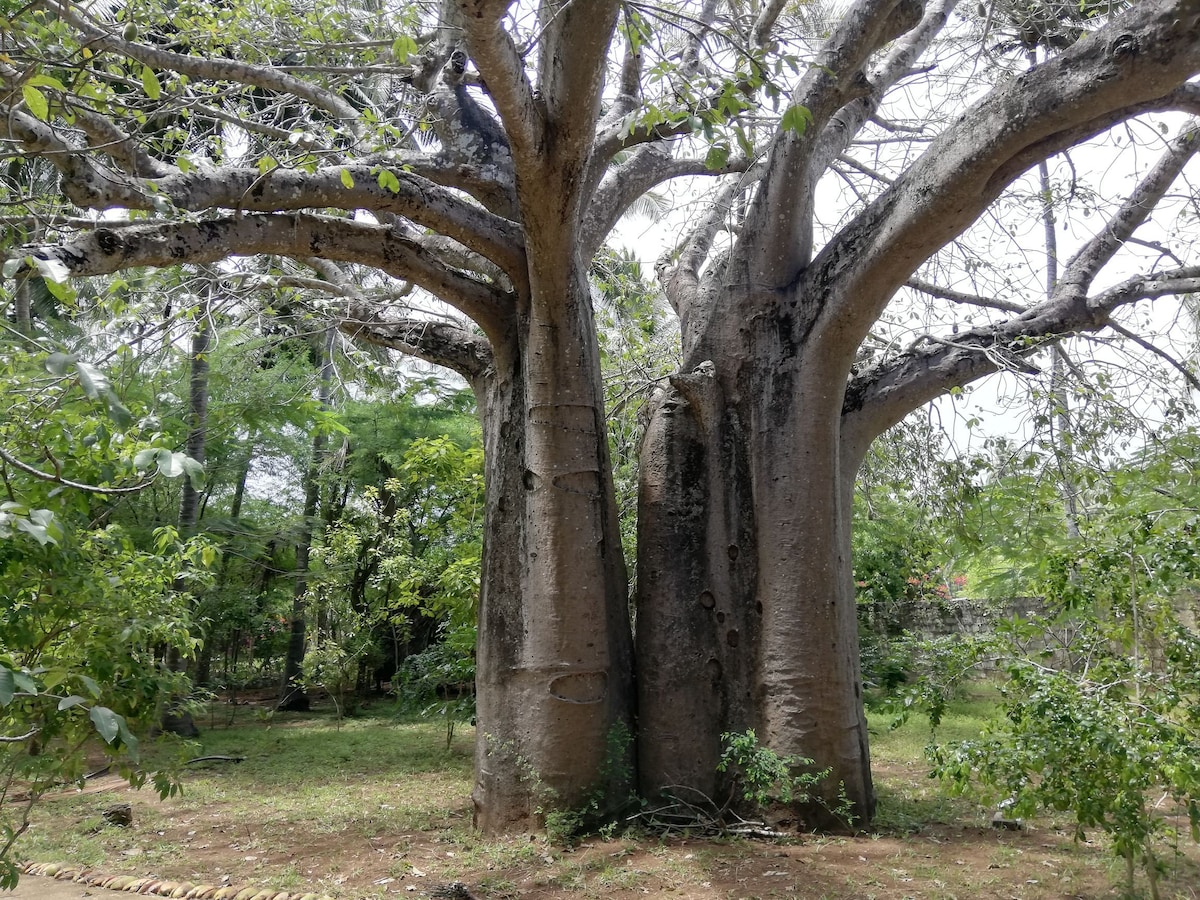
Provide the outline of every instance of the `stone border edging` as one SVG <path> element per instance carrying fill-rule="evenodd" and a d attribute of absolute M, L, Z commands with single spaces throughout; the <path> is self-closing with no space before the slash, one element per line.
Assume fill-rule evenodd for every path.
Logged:
<path fill-rule="evenodd" d="M 180 882 L 157 878 L 106 874 L 55 863 L 29 863 L 21 867 L 23 874 L 45 876 L 111 890 L 143 895 L 150 895 L 177 900 L 332 900 L 327 896 L 309 892 L 294 892 L 248 887 L 221 886 L 188 882 Z"/>

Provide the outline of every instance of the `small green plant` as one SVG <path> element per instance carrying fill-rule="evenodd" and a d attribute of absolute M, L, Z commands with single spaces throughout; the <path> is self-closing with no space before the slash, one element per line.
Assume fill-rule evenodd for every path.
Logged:
<path fill-rule="evenodd" d="M 543 813 L 548 837 L 553 843 L 570 844 L 586 833 L 596 833 L 608 840 L 614 835 L 619 824 L 618 815 L 641 802 L 635 792 L 631 764 L 633 735 L 626 723 L 618 722 L 607 731 L 605 757 L 595 787 L 580 806 L 572 809 L 548 809 Z"/>
<path fill-rule="evenodd" d="M 348 702 L 355 688 L 361 652 L 357 653 L 338 642 L 326 641 L 306 652 L 302 667 L 302 682 L 307 690 L 318 686 L 325 690 L 335 705 L 336 718 L 339 729 L 348 710 Z"/>
<path fill-rule="evenodd" d="M 829 812 L 849 826 L 853 824 L 851 806 L 843 791 L 839 791 L 839 801 L 831 808 L 821 797 L 820 785 L 832 774 L 830 769 L 813 771 L 814 760 L 797 756 L 782 756 L 760 743 L 754 731 L 750 729 L 742 733 L 726 733 L 722 735 L 724 748 L 717 768 L 719 772 L 730 772 L 734 775 L 736 786 L 731 802 L 739 797 L 759 807 L 765 807 L 774 804 L 802 804 L 815 803 L 827 806 Z"/>
<path fill-rule="evenodd" d="M 532 762 L 518 752 L 512 743 L 496 741 L 490 734 L 486 738 L 490 746 L 511 755 L 520 773 L 521 780 L 528 785 L 537 805 L 534 811 L 544 824 L 548 840 L 553 844 L 570 845 L 586 834 L 597 833 L 608 839 L 615 834 L 622 814 L 642 802 L 635 792 L 631 762 L 634 735 L 625 723 L 619 721 L 607 731 L 605 758 L 594 786 L 579 806 L 564 807 L 558 792 L 544 781 Z"/>

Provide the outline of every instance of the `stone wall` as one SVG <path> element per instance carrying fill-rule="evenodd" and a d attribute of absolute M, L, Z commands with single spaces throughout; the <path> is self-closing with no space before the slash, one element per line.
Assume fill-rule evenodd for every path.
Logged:
<path fill-rule="evenodd" d="M 1016 597 L 1001 599 L 967 598 L 942 599 L 916 604 L 912 607 L 903 626 L 908 630 L 927 638 L 947 637 L 957 635 L 984 635 L 992 632 L 997 621 L 1018 617 L 1025 618 L 1045 612 L 1044 600 L 1038 597 Z"/>

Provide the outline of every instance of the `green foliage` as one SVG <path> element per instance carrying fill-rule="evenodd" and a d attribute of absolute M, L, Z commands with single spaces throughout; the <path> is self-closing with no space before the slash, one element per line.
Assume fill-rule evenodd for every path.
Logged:
<path fill-rule="evenodd" d="M 443 718 L 446 729 L 446 749 L 450 749 L 457 723 L 473 721 L 475 713 L 475 663 L 476 629 L 474 625 L 461 625 L 448 630 L 442 639 L 421 653 L 412 655 L 405 660 L 399 675 L 401 699 L 409 706 L 418 710 L 422 716 Z"/>
<path fill-rule="evenodd" d="M 317 687 L 323 688 L 334 702 L 339 724 L 347 711 L 347 698 L 356 685 L 359 663 L 365 651 L 354 652 L 356 648 L 332 641 L 325 641 L 307 649 L 302 664 L 302 682 L 306 689 Z"/>
<path fill-rule="evenodd" d="M 545 801 L 537 812 L 543 816 L 547 836 L 552 843 L 570 845 L 586 834 L 597 833 L 610 840 L 616 832 L 621 814 L 641 802 L 636 794 L 632 768 L 634 735 L 625 723 L 617 723 L 608 730 L 605 737 L 605 754 L 595 787 L 578 808 L 565 809 Z M 544 801 L 554 799 L 551 791 Z"/>
<path fill-rule="evenodd" d="M 20 785 L 27 801 L 18 804 L 6 790 L 0 794 L 0 868 L 8 864 L 7 852 L 26 827 L 30 806 L 49 789 L 83 780 L 86 750 L 97 742 L 131 784 L 139 785 L 152 776 L 160 792 L 170 792 L 173 784 L 167 771 L 146 772 L 141 768 L 137 732 L 155 723 L 169 699 L 187 690 L 184 678 L 160 666 L 160 652 L 170 646 L 189 653 L 194 643 L 188 629 L 187 608 L 174 588 L 183 573 L 201 571 L 205 547 L 201 542 L 179 543 L 172 531 L 158 533 L 152 550 L 141 550 L 117 525 L 98 530 L 67 529 L 62 540 L 45 546 L 18 535 L 0 544 L 0 715 L 0 782 Z"/>
<path fill-rule="evenodd" d="M 1200 635 L 1179 620 L 1171 601 L 1200 575 L 1193 548 L 1191 515 L 1169 527 L 1170 516 L 1133 518 L 1122 531 L 1112 519 L 1107 542 L 1080 543 L 1052 558 L 1043 583 L 1052 606 L 1062 611 L 1051 619 L 1013 622 L 998 633 L 1002 653 L 1010 660 L 1002 700 L 1005 723 L 975 739 L 933 749 L 935 772 L 962 790 L 975 780 L 993 791 L 1018 816 L 1044 809 L 1072 811 L 1079 830 L 1099 828 L 1110 837 L 1114 851 L 1125 860 L 1129 891 L 1139 862 L 1157 898 L 1158 842 L 1174 836 L 1169 813 L 1186 814 L 1195 840 L 1200 835 Z"/>
<path fill-rule="evenodd" d="M 444 621 L 451 629 L 473 623 L 478 598 L 483 516 L 482 452 L 478 445 L 463 447 L 448 435 L 409 438 L 401 448 L 375 449 L 368 441 L 351 455 L 350 472 L 371 475 L 381 480 L 360 486 L 360 503 L 346 506 L 328 527 L 314 556 L 319 565 L 313 572 L 309 595 L 325 610 L 340 643 L 347 649 L 354 643 L 358 658 L 371 651 L 368 634 L 411 635 L 421 620 Z M 363 434 L 362 422 L 351 421 L 352 436 Z M 456 414 L 456 425 L 465 417 Z"/>
<path fill-rule="evenodd" d="M 918 609 L 931 604 L 943 605 L 962 582 L 944 572 L 947 538 L 941 515 L 948 487 L 956 484 L 963 474 L 954 463 L 946 461 L 942 438 L 925 416 L 914 414 L 874 443 L 856 482 L 852 539 L 853 567 L 858 608 L 861 670 L 869 699 L 886 698 L 920 673 L 921 647 L 906 631 Z"/>
<path fill-rule="evenodd" d="M 8 854 L 26 828 L 31 807 L 49 789 L 83 780 L 86 753 L 98 746 L 133 785 L 152 779 L 163 794 L 175 789 L 168 769 L 143 770 L 137 734 L 158 721 L 169 700 L 187 692 L 187 680 L 163 664 L 168 651 L 186 656 L 195 648 L 184 593 L 205 584 L 216 551 L 204 540 L 181 541 L 174 528 L 140 529 L 113 522 L 119 509 L 147 487 L 138 465 L 139 454 L 172 454 L 139 403 L 126 404 L 108 373 L 76 354 L 34 352 L 0 344 L 0 369 L 7 387 L 0 402 L 0 448 L 4 448 L 3 488 L 8 497 L 0 506 L 0 785 L 0 882 L 11 884 L 16 874 Z M 170 477 L 196 465 L 189 459 Z"/>
<path fill-rule="evenodd" d="M 904 668 L 903 682 L 873 698 L 872 708 L 893 716 L 889 728 L 895 729 L 905 724 L 913 712 L 920 711 L 928 717 L 931 730 L 939 727 L 952 701 L 960 698 L 967 682 L 995 652 L 994 642 L 990 636 L 972 637 L 961 635 L 923 640 L 913 635 L 905 635 L 893 644 L 893 653 L 897 660 L 893 665 Z"/>
<path fill-rule="evenodd" d="M 726 733 L 722 735 L 723 748 L 717 771 L 732 773 L 737 786 L 736 791 L 741 798 L 761 808 L 775 804 L 793 804 L 824 803 L 819 788 L 830 777 L 831 769 L 813 771 L 813 760 L 796 756 L 781 756 L 759 742 L 753 729 L 742 733 Z M 828 810 L 848 825 L 853 825 L 851 806 L 843 791 L 838 804 Z"/>
<path fill-rule="evenodd" d="M 678 368 L 677 327 L 658 288 L 649 281 L 638 260 L 630 252 L 604 249 L 593 262 L 591 277 L 600 294 L 596 311 L 604 381 L 609 440 L 624 555 L 630 573 L 636 571 L 637 488 L 639 455 L 648 403 L 657 384 Z"/>

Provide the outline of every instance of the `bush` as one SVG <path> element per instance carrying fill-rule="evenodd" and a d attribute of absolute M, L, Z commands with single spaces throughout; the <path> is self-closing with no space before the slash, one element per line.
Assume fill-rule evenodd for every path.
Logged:
<path fill-rule="evenodd" d="M 1139 625 L 1130 631 L 1131 616 L 1074 615 L 1073 640 L 1066 653 L 1049 647 L 1036 659 L 1015 656 L 1008 667 L 1009 679 L 1002 692 L 1003 724 L 976 739 L 930 749 L 935 773 L 963 791 L 974 781 L 986 787 L 1014 815 L 1030 815 L 1042 809 L 1073 812 L 1080 837 L 1086 829 L 1099 828 L 1111 838 L 1113 851 L 1125 861 L 1127 888 L 1132 893 L 1136 865 L 1140 864 L 1147 876 L 1153 898 L 1158 898 L 1159 857 L 1155 845 L 1176 836 L 1168 816 L 1177 812 L 1187 814 L 1193 839 L 1200 841 L 1200 652 L 1200 637 L 1179 623 L 1167 603 L 1136 600 L 1133 609 Z M 1011 647 L 1026 632 L 1050 632 L 1051 623 L 1033 619 L 1006 632 Z"/>
<path fill-rule="evenodd" d="M 406 659 L 399 675 L 401 700 L 408 706 L 423 716 L 440 716 L 444 718 L 446 729 L 446 749 L 450 749 L 457 723 L 473 721 L 475 713 L 475 656 L 476 628 L 472 624 L 449 629 L 441 641 Z"/>

